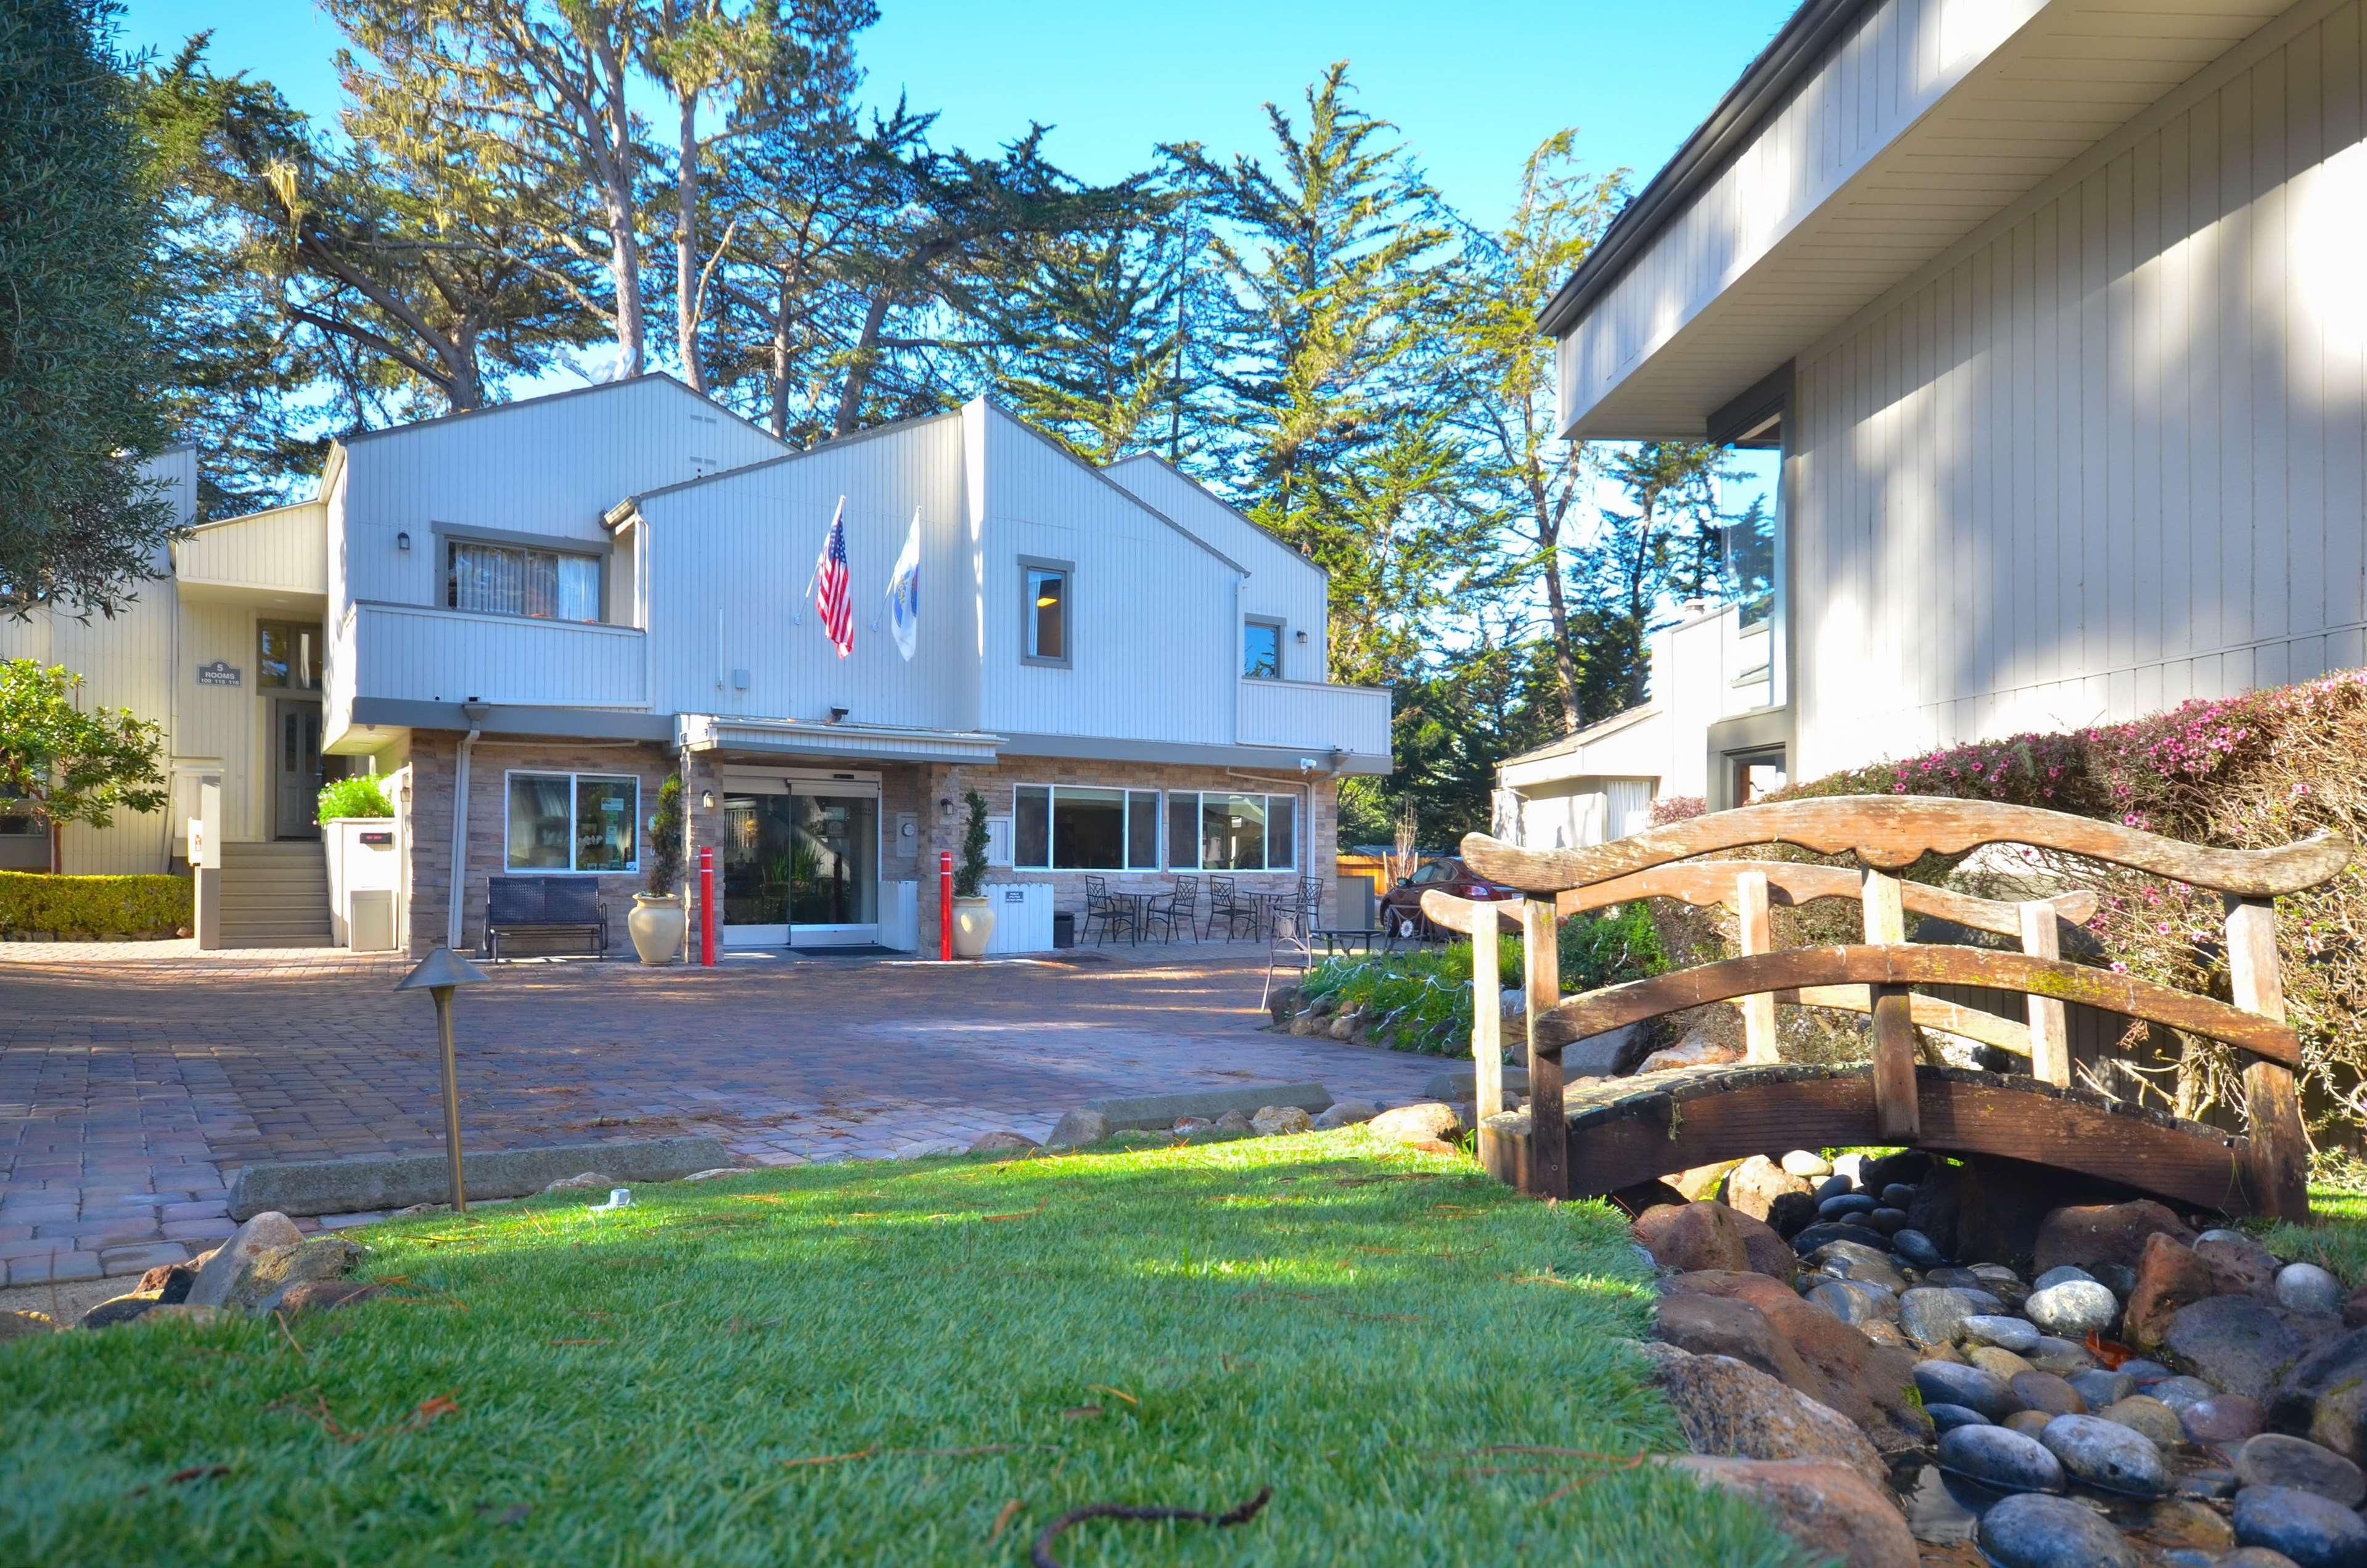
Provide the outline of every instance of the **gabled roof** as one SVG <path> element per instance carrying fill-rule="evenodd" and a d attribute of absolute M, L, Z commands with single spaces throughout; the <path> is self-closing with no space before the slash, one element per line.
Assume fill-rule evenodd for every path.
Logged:
<path fill-rule="evenodd" d="M 1297 561 L 1328 581 L 1328 570 L 1258 523 L 1237 506 L 1200 480 L 1169 460 L 1150 452 L 1143 452 L 1104 465 L 1106 471 L 1115 471 L 1143 463 L 1155 465 L 1182 482 L 1240 521 L 1244 526 L 1289 553 Z"/>
<path fill-rule="evenodd" d="M 740 480 L 758 472 L 842 449 L 852 445 L 894 434 L 900 434 L 930 424 L 959 417 L 959 408 L 883 424 L 807 449 L 792 449 L 778 457 L 628 494 L 610 514 L 656 497 L 713 484 L 728 480 Z"/>
<path fill-rule="evenodd" d="M 376 429 L 353 431 L 337 438 L 338 446 L 351 446 L 474 419 L 603 393 L 651 382 L 662 382 L 712 411 L 732 420 L 776 445 L 787 449 L 789 444 L 721 403 L 692 389 L 672 374 L 659 369 L 616 381 L 599 381 L 522 399 L 481 406 Z"/>

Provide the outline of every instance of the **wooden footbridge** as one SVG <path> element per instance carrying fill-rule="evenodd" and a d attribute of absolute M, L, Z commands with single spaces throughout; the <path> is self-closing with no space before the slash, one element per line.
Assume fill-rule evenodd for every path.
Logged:
<path fill-rule="evenodd" d="M 1469 835 L 1462 857 L 1479 875 L 1522 891 L 1530 1103 L 1524 1111 L 1503 1110 L 1501 1010 L 1483 1003 L 1501 984 L 1497 937 L 1509 907 L 1426 893 L 1423 910 L 1437 925 L 1472 936 L 1476 997 L 1473 1039 L 1483 1158 L 1501 1178 L 1543 1196 L 1598 1196 L 1680 1169 L 1805 1146 L 1891 1144 L 2033 1160 L 2225 1212 L 2306 1216 L 2306 1151 L 2294 1081 L 2299 1042 L 2285 1020 L 2271 900 L 2331 880 L 2350 860 L 2351 846 L 2325 835 L 2269 850 L 2216 850 L 2067 813 L 1988 802 L 1887 797 L 1843 797 L 1760 805 L 1708 815 L 1593 846 L 1538 852 Z M 2061 957 L 2063 933 L 2094 915 L 2092 892 L 2007 904 L 1899 880 L 1926 853 L 1956 854 L 1991 844 L 2025 844 L 2135 869 L 2225 894 L 2233 1005 Z M 2222 1042 L 2245 1054 L 2246 1135 L 2184 1121 L 2073 1087 L 2065 1005 L 2076 1002 Z M 1738 915 L 1741 956 L 1566 998 L 1558 991 L 1557 919 L 1648 896 L 1728 906 Z M 1633 1023 L 1721 1001 L 1739 1005 L 1747 1047 L 1741 1064 L 1597 1080 L 1567 1093 L 1562 1052 L 1574 1042 Z M 1775 1047 L 1778 1001 L 1870 1014 L 1873 1060 L 1852 1068 L 1782 1064 Z M 1771 944 L 1771 906 L 1849 898 L 1863 904 L 1863 943 L 1776 951 Z M 1961 1035 L 2030 1060 L 2027 1075 L 1918 1066 L 1918 1027 Z M 2020 951 L 1905 941 L 1908 911 L 2016 939 Z M 1917 987 L 1977 986 L 2026 996 L 2026 1022 L 1962 1006 Z M 1864 868 L 1699 858 L 1779 842 L 1829 856 L 1852 853 Z"/>

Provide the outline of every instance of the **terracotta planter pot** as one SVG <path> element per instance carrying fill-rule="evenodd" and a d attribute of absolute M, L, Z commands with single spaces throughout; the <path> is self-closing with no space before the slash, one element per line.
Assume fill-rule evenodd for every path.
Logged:
<path fill-rule="evenodd" d="M 687 913 L 679 897 L 641 892 L 633 894 L 633 906 L 627 918 L 628 932 L 642 964 L 661 967 L 674 962 L 682 947 L 687 928 Z"/>
<path fill-rule="evenodd" d="M 983 897 L 957 897 L 954 901 L 954 926 L 953 942 L 956 958 L 978 959 L 986 951 L 994 928 L 995 915 L 990 901 Z"/>

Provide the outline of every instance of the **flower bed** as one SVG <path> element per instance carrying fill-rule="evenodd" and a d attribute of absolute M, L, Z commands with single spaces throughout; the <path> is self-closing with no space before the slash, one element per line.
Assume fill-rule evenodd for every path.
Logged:
<path fill-rule="evenodd" d="M 192 883 L 187 878 L 167 875 L 73 876 L 0 871 L 0 937 L 20 940 L 171 937 L 188 929 L 193 918 Z"/>

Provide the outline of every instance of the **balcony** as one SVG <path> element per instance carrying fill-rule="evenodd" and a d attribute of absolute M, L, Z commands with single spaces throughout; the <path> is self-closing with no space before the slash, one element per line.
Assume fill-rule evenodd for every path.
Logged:
<path fill-rule="evenodd" d="M 494 705 L 640 710 L 650 706 L 646 634 L 638 628 L 551 620 L 357 600 L 332 639 L 329 705 L 334 714 L 362 699 L 455 703 L 473 699 Z"/>
<path fill-rule="evenodd" d="M 1387 688 L 1282 680 L 1244 678 L 1239 682 L 1237 740 L 1240 744 L 1295 749 L 1318 758 L 1335 749 L 1358 758 L 1377 759 L 1386 764 L 1390 755 L 1391 694 Z"/>

